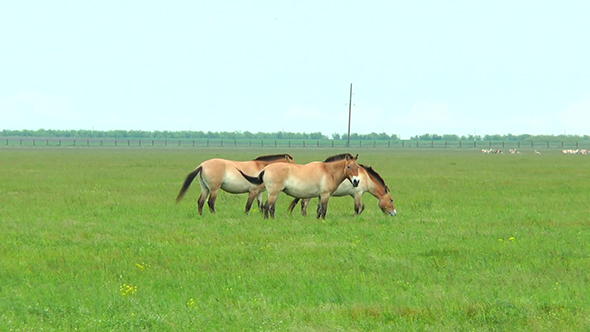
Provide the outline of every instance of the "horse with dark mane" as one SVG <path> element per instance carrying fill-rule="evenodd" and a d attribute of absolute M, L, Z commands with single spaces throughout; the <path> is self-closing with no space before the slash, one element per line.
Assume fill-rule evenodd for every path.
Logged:
<path fill-rule="evenodd" d="M 355 215 L 361 214 L 365 207 L 362 201 L 362 196 L 366 191 L 378 199 L 378 204 L 383 213 L 387 215 L 394 216 L 397 214 L 393 199 L 389 189 L 382 177 L 371 167 L 360 164 L 359 173 L 360 183 L 356 188 L 348 181 L 343 181 L 332 195 L 335 197 L 350 196 L 354 198 L 355 208 Z M 302 214 L 307 215 L 307 207 L 311 199 L 302 199 L 301 204 Z M 301 199 L 295 198 L 289 206 L 288 211 L 291 212 Z"/>
<path fill-rule="evenodd" d="M 334 193 L 342 182 L 348 179 L 354 188 L 359 185 L 359 166 L 356 161 L 358 156 L 354 157 L 347 153 L 330 157 L 323 162 L 313 162 L 303 165 L 280 163 L 268 165 L 256 176 L 247 175 L 245 171 L 238 169 L 242 176 L 255 186 L 264 184 L 268 193 L 267 201 L 264 206 L 265 218 L 274 217 L 277 198 L 281 191 L 295 198 L 303 199 L 319 197 L 320 201 L 317 212 L 317 218 L 325 218 L 327 211 L 327 207 L 330 196 Z"/>
<path fill-rule="evenodd" d="M 237 170 L 239 168 L 251 173 L 256 174 L 269 165 L 276 163 L 294 164 L 293 157 L 289 154 L 264 155 L 250 161 L 235 161 L 217 158 L 208 160 L 199 165 L 195 170 L 188 174 L 177 197 L 177 203 L 182 199 L 195 177 L 199 176 L 199 180 L 201 188 L 201 192 L 198 202 L 198 212 L 202 215 L 205 201 L 208 197 L 208 205 L 211 213 L 215 213 L 215 202 L 220 189 L 233 194 L 249 193 L 245 211 L 247 214 L 250 210 L 254 199 L 257 198 L 259 207 L 262 211 L 262 194 L 264 190 L 264 185 L 250 183 L 243 178 Z"/>

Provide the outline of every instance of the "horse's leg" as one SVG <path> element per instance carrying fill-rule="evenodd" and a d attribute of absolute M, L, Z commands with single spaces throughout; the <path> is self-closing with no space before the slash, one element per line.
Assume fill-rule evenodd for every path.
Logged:
<path fill-rule="evenodd" d="M 257 199 L 257 203 L 260 211 L 262 212 L 264 208 L 263 197 L 263 195 L 264 191 L 260 191 L 256 198 Z"/>
<path fill-rule="evenodd" d="M 278 194 L 269 194 L 264 208 L 265 212 L 264 218 L 268 220 L 270 214 L 274 220 L 275 216 L 275 211 Z"/>
<path fill-rule="evenodd" d="M 354 207 L 355 213 L 355 215 L 359 215 L 363 212 L 364 208 L 364 203 L 363 205 L 361 198 L 363 197 L 360 195 L 356 195 L 358 196 L 354 196 L 355 208 Z"/>
<path fill-rule="evenodd" d="M 203 208 L 208 195 L 209 195 L 209 193 L 208 189 L 204 188 L 203 189 L 198 200 L 198 211 L 200 215 L 203 215 Z"/>
<path fill-rule="evenodd" d="M 255 191 L 250 191 L 249 194 L 245 210 L 245 213 L 248 214 L 250 210 L 254 200 L 257 196 L 257 192 Z"/>
<path fill-rule="evenodd" d="M 299 203 L 300 199 L 301 198 L 294 198 L 292 202 L 290 204 L 288 208 L 288 212 L 291 213 L 292 213 L 293 210 L 298 203 Z M 303 201 L 302 203 L 302 208 L 303 206 Z"/>
<path fill-rule="evenodd" d="M 215 202 L 218 194 L 218 190 L 212 190 L 209 197 L 208 201 L 208 205 L 211 213 L 215 213 Z"/>
<path fill-rule="evenodd" d="M 257 201 L 257 204 L 261 212 L 265 211 L 264 210 L 263 197 L 264 190 L 263 189 L 257 190 L 259 189 L 255 189 L 251 191 L 250 191 L 247 204 L 246 207 L 246 213 L 248 213 L 251 209 L 254 199 L 258 200 Z"/>
<path fill-rule="evenodd" d="M 200 198 L 199 196 L 198 203 L 198 211 L 200 215 L 203 215 L 203 208 L 206 200 L 210 193 L 209 189 L 202 179 L 200 179 L 201 191 Z"/>
<path fill-rule="evenodd" d="M 303 216 L 306 216 L 307 214 L 307 208 L 311 199 L 303 199 L 301 203 L 301 212 Z"/>
<path fill-rule="evenodd" d="M 319 219 L 320 217 L 323 219 L 325 219 L 327 211 L 328 202 L 330 197 L 329 195 L 325 195 L 321 197 L 320 198 L 320 202 L 319 202 L 317 218 Z"/>

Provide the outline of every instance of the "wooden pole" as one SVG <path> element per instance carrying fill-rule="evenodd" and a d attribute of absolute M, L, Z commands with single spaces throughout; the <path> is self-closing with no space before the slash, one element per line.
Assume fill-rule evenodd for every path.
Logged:
<path fill-rule="evenodd" d="M 347 147 L 350 147 L 350 140 L 351 122 L 351 116 L 352 98 L 353 86 L 351 82 L 350 89 L 349 107 L 349 111 L 348 128 L 348 134 Z"/>

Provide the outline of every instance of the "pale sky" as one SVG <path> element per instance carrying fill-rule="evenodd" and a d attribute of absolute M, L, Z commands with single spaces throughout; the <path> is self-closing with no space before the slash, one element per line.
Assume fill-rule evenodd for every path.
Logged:
<path fill-rule="evenodd" d="M 406 138 L 423 133 L 452 134 L 590 134 L 590 1 L 265 1 L 8 1 L 0 3 L 0 129 L 193 130 L 210 131 L 321 132 L 327 135 L 347 132 L 349 88 L 354 83 L 352 133 L 386 132 Z"/>

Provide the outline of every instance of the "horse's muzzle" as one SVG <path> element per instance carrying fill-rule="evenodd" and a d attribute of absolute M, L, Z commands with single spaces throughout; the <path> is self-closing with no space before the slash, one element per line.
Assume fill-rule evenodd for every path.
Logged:
<path fill-rule="evenodd" d="M 396 216 L 397 213 L 395 209 L 394 210 L 389 212 L 389 215 L 392 216 Z"/>
<path fill-rule="evenodd" d="M 351 182 L 353 186 L 354 187 L 358 187 L 358 186 L 360 182 L 360 180 L 355 178 L 354 177 L 351 181 Z"/>

